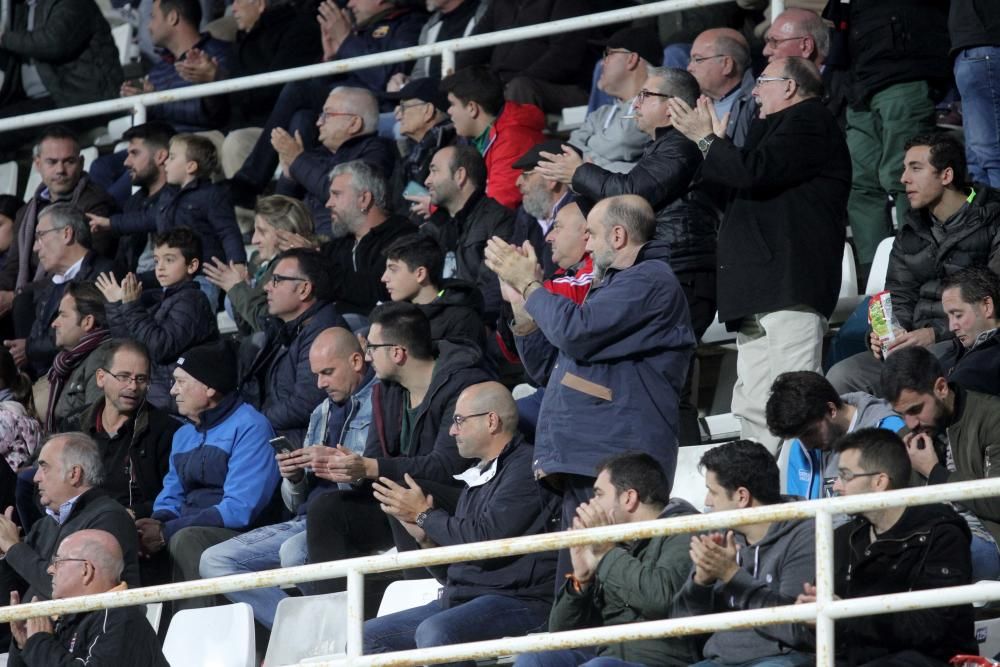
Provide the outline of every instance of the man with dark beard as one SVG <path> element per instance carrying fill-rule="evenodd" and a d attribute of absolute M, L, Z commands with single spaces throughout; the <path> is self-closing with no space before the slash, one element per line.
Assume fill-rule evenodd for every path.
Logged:
<path fill-rule="evenodd" d="M 381 280 L 385 268 L 384 250 L 397 238 L 417 230 L 407 218 L 391 214 L 388 209 L 387 188 L 385 180 L 379 171 L 367 162 L 352 161 L 336 166 L 330 173 L 329 197 L 326 206 L 330 213 L 333 239 L 323 245 L 321 251 L 329 261 L 328 269 L 331 276 L 337 276 L 333 297 L 339 313 L 367 315 L 378 302 L 391 300 Z"/>
<path fill-rule="evenodd" d="M 884 360 L 881 379 L 884 395 L 903 418 L 911 432 L 904 437 L 912 468 L 926 484 L 948 483 L 1000 476 L 1000 450 L 993 440 L 1000 431 L 1000 398 L 968 390 L 948 381 L 940 361 L 925 347 L 913 346 L 895 351 Z M 964 500 L 953 504 L 972 529 L 972 562 L 973 580 L 1000 578 L 1000 553 L 996 544 L 1000 534 L 1000 497 Z"/>

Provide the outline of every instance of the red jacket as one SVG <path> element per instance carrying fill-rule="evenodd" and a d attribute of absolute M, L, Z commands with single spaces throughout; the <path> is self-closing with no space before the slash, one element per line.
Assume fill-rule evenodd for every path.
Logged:
<path fill-rule="evenodd" d="M 545 116 L 541 109 L 531 104 L 521 104 L 507 101 L 504 105 L 500 113 L 490 130 L 489 139 L 483 155 L 487 171 L 486 194 L 508 208 L 515 209 L 521 202 L 522 196 L 515 182 L 522 171 L 513 168 L 513 164 L 529 150 L 544 140 L 542 132 L 545 125 Z"/>

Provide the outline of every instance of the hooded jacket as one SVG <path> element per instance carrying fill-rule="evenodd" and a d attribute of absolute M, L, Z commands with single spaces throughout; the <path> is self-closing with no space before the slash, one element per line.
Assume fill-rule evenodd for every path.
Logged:
<path fill-rule="evenodd" d="M 834 531 L 834 593 L 844 599 L 971 584 L 970 531 L 965 521 L 950 507 L 940 504 L 907 507 L 898 522 L 871 542 L 871 525 L 866 518 L 858 517 Z M 895 652 L 914 650 L 946 663 L 955 654 L 978 654 L 971 604 L 837 620 L 835 632 L 838 658 L 845 658 L 850 667 L 868 662 Z"/>
<path fill-rule="evenodd" d="M 458 280 L 444 280 L 436 299 L 429 304 L 416 304 L 430 321 L 432 339 L 436 341 L 447 339 L 464 339 L 477 345 L 481 350 L 485 350 L 486 330 L 483 319 L 483 298 L 481 292 L 471 283 Z"/>
<path fill-rule="evenodd" d="M 493 322 L 500 313 L 501 301 L 498 278 L 484 263 L 485 246 L 491 237 L 496 236 L 506 240 L 512 237 L 514 221 L 514 214 L 489 196 L 487 187 L 487 193 L 481 189 L 472 194 L 460 211 L 452 218 L 444 207 L 439 207 L 424 225 L 420 227 L 421 232 L 434 239 L 446 255 L 446 276 L 474 283 L 483 295 L 485 321 Z M 448 276 L 447 270 L 450 264 L 454 267 L 452 275 Z"/>
<path fill-rule="evenodd" d="M 480 484 L 466 485 L 461 493 L 454 516 L 442 509 L 429 511 L 423 526 L 428 538 L 441 547 L 547 533 L 559 512 L 560 498 L 535 482 L 531 472 L 532 448 L 520 435 L 515 435 L 495 460 L 479 476 L 490 479 Z M 498 595 L 551 604 L 557 552 L 549 551 L 486 560 L 457 562 L 447 566 L 441 602 L 443 609 L 484 595 Z"/>
<path fill-rule="evenodd" d="M 513 211 L 521 203 L 522 195 L 516 184 L 522 170 L 512 167 L 526 152 L 544 140 L 545 115 L 541 109 L 531 104 L 521 104 L 509 101 L 504 103 L 498 116 L 490 128 L 485 148 L 482 152 L 486 167 L 487 176 L 486 195 Z"/>
<path fill-rule="evenodd" d="M 528 296 L 525 306 L 539 328 L 528 334 L 515 337 L 518 352 L 530 377 L 545 389 L 535 441 L 535 474 L 569 473 L 591 477 L 601 460 L 613 453 L 633 449 L 651 454 L 664 468 L 667 475 L 672 477 L 676 463 L 679 395 L 695 343 L 686 300 L 668 261 L 671 252 L 664 241 L 650 241 L 641 248 L 633 265 L 623 270 L 609 269 L 601 283 L 593 285 L 580 306 L 564 296 L 538 288 Z"/>
<path fill-rule="evenodd" d="M 169 471 L 163 481 L 163 488 L 154 503 L 152 518 L 163 522 L 164 537 L 168 540 L 180 529 L 190 526 L 223 527 L 235 530 L 245 530 L 251 526 L 271 500 L 280 478 L 273 450 L 268 443 L 275 433 L 264 416 L 233 393 L 225 397 L 219 405 L 201 414 L 199 425 L 187 423 L 175 433 L 170 458 Z"/>
<path fill-rule="evenodd" d="M 364 457 L 377 459 L 379 474 L 402 484 L 405 472 L 417 479 L 427 479 L 455 486 L 453 476 L 468 468 L 471 463 L 459 455 L 454 439 L 449 433 L 458 395 L 468 386 L 494 379 L 482 366 L 482 352 L 471 344 L 460 341 L 439 341 L 436 345 L 438 354 L 430 384 L 414 418 L 409 452 L 401 451 L 400 438 L 405 400 L 405 390 L 399 383 L 381 380 L 375 387 L 372 394 L 372 426 L 369 431 Z"/>
<path fill-rule="evenodd" d="M 727 584 L 719 581 L 707 586 L 697 585 L 692 574 L 675 601 L 675 616 L 686 616 L 780 606 L 794 603 L 804 584 L 815 582 L 815 537 L 814 520 L 780 521 L 771 523 L 764 537 L 757 544 L 749 545 L 741 532 L 735 535 L 739 550 L 736 559 L 741 568 Z M 758 628 L 715 632 L 704 646 L 704 658 L 728 664 L 739 664 L 771 656 L 778 656 L 794 650 L 809 650 L 813 644 L 812 631 L 800 624 L 765 625 Z"/>
<path fill-rule="evenodd" d="M 948 380 L 968 390 L 1000 397 L 1000 328 L 982 332 L 968 349 L 957 338 L 953 339 L 952 353 L 947 359 L 955 359 L 947 373 Z"/>
<path fill-rule="evenodd" d="M 894 316 L 905 330 L 929 327 L 934 328 L 936 340 L 945 340 L 953 336 L 948 327 L 947 317 L 941 305 L 942 279 L 970 266 L 980 265 L 987 266 L 995 272 L 1000 271 L 1000 191 L 984 185 L 975 185 L 975 194 L 968 206 L 942 228 L 946 236 L 940 244 L 932 231 L 932 222 L 928 209 L 909 210 L 904 217 L 891 250 L 884 289 L 891 293 Z"/>
<path fill-rule="evenodd" d="M 112 335 L 119 338 L 132 338 L 141 342 L 148 348 L 151 362 L 151 380 L 146 399 L 160 409 L 167 410 L 171 408 L 170 388 L 172 384 L 173 365 L 187 349 L 219 339 L 219 333 L 214 309 L 196 281 L 185 280 L 162 290 L 159 302 L 147 309 L 137 300 L 126 303 L 120 301 L 106 304 L 105 309 Z"/>
<path fill-rule="evenodd" d="M 807 499 L 817 499 L 831 496 L 833 482 L 838 474 L 839 455 L 834 451 L 809 450 L 796 438 L 789 443 L 790 449 L 787 467 L 786 494 Z M 905 425 L 901 417 L 894 411 L 888 402 L 862 392 L 843 394 L 840 398 L 848 405 L 854 406 L 857 410 L 851 430 L 873 427 L 881 428 L 898 433 Z"/>
<path fill-rule="evenodd" d="M 647 146 L 638 162 L 628 173 L 618 174 L 592 164 L 582 164 L 573 174 L 572 189 L 593 204 L 608 197 L 626 194 L 636 194 L 647 200 L 656 213 L 656 238 L 666 241 L 670 249 L 670 265 L 675 272 L 700 271 L 715 271 L 716 228 L 719 216 L 701 194 L 691 189 L 691 183 L 702 162 L 702 155 L 695 144 L 673 127 L 657 128 L 655 140 Z"/>
<path fill-rule="evenodd" d="M 560 590 L 550 615 L 548 631 L 553 632 L 666 619 L 671 616 L 672 601 L 684 585 L 692 569 L 689 553 L 691 535 L 680 534 L 639 540 L 617 546 L 607 553 L 599 562 L 593 583 L 578 594 L 568 581 Z M 700 641 L 694 636 L 640 640 L 607 645 L 598 648 L 598 655 L 631 663 L 669 667 L 686 667 L 698 661 Z M 663 519 L 698 514 L 697 510 L 683 499 L 673 497 L 658 518 Z"/>
<path fill-rule="evenodd" d="M 312 411 L 326 398 L 325 392 L 317 386 L 309 362 L 309 351 L 315 338 L 324 330 L 331 327 L 349 328 L 332 304 L 327 302 L 317 301 L 293 321 L 283 322 L 274 316 L 267 319 L 263 332 L 254 335 L 248 343 L 246 352 L 253 351 L 253 358 L 241 378 L 240 385 L 244 399 L 258 402 L 260 411 L 279 435 L 286 436 L 296 448 L 302 444 Z"/>

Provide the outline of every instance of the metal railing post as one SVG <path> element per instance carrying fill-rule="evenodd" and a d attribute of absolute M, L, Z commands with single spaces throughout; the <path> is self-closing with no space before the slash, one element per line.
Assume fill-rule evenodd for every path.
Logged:
<path fill-rule="evenodd" d="M 785 4 L 784 0 L 771 0 L 771 21 L 773 22 L 775 18 L 785 11 Z"/>
<path fill-rule="evenodd" d="M 829 615 L 828 605 L 834 600 L 834 576 L 833 531 L 832 514 L 824 509 L 820 509 L 815 516 L 816 598 L 818 610 L 816 622 L 816 667 L 834 667 L 834 619 Z"/>
<path fill-rule="evenodd" d="M 140 102 L 137 102 L 134 108 L 132 124 L 134 126 L 143 124 L 147 122 L 147 109 L 146 105 Z"/>
<path fill-rule="evenodd" d="M 364 614 L 364 574 L 356 569 L 350 569 L 347 574 L 347 656 L 356 657 L 362 655 Z"/>
<path fill-rule="evenodd" d="M 456 50 L 452 49 L 446 49 L 441 53 L 442 63 L 442 77 L 449 75 L 454 73 L 456 68 Z"/>

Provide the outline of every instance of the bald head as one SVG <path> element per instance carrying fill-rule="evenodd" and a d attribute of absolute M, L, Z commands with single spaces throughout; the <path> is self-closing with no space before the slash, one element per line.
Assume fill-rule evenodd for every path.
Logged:
<path fill-rule="evenodd" d="M 309 351 L 309 362 L 312 373 L 316 375 L 318 388 L 323 389 L 334 403 L 342 404 L 362 386 L 367 370 L 363 352 L 357 337 L 350 331 L 342 327 L 331 327 L 317 334 Z"/>
<path fill-rule="evenodd" d="M 107 531 L 92 529 L 87 529 L 70 534 L 60 544 L 54 557 L 55 565 L 50 565 L 49 572 L 53 578 L 53 598 L 66 598 L 105 592 L 120 584 L 124 565 L 121 546 L 115 537 Z"/>
<path fill-rule="evenodd" d="M 467 387 L 462 393 L 471 409 L 469 413 L 490 412 L 496 413 L 501 423 L 501 432 L 507 435 L 511 435 L 517 430 L 518 416 L 516 404 L 509 390 L 498 382 L 486 382 Z"/>
<path fill-rule="evenodd" d="M 352 354 L 363 354 L 358 338 L 354 333 L 343 327 L 331 327 L 321 332 L 315 338 L 311 349 L 324 356 L 346 357 Z"/>
<path fill-rule="evenodd" d="M 777 58 L 792 56 L 803 57 L 821 66 L 829 53 L 830 43 L 829 27 L 816 12 L 802 8 L 790 8 L 780 14 L 773 22 L 766 32 L 764 54 L 770 62 Z"/>
<path fill-rule="evenodd" d="M 738 31 L 728 28 L 714 28 L 700 33 L 692 45 L 688 67 L 688 71 L 694 76 L 704 94 L 714 100 L 720 99 L 739 86 L 744 73 L 750 64 L 750 51 L 746 39 Z"/>

